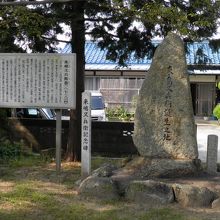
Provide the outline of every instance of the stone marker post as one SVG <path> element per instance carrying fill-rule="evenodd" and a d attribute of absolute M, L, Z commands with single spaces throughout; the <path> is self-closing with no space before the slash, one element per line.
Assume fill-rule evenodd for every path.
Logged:
<path fill-rule="evenodd" d="M 210 174 L 216 174 L 217 170 L 217 164 L 218 142 L 218 136 L 214 135 L 208 135 L 208 139 L 207 152 L 207 172 Z"/>
<path fill-rule="evenodd" d="M 82 93 L 82 120 L 81 124 L 82 129 L 81 140 L 81 174 L 83 178 L 84 178 L 90 175 L 91 171 L 91 93 L 88 91 L 86 91 Z"/>

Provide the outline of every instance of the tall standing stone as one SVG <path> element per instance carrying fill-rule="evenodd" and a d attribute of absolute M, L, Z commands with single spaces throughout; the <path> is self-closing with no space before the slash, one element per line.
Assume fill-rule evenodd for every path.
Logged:
<path fill-rule="evenodd" d="M 184 50 L 184 45 L 180 37 L 175 34 L 170 33 L 158 47 L 156 50 L 152 63 L 141 89 L 137 104 L 135 116 L 135 126 L 133 140 L 141 156 L 152 158 L 194 159 L 198 158 L 198 152 L 196 138 L 196 130 L 194 120 L 191 95 Z"/>

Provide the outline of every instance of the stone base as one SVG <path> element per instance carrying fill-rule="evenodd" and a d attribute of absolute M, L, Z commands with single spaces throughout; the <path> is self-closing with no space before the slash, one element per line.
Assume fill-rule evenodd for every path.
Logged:
<path fill-rule="evenodd" d="M 106 177 L 89 176 L 89 177 L 82 181 L 78 189 L 78 194 L 85 198 L 99 199 L 103 201 L 109 201 L 117 199 L 119 199 L 119 195 L 118 194 L 117 189 L 114 183 L 110 178 Z"/>
<path fill-rule="evenodd" d="M 86 198 L 97 199 L 107 201 L 115 200 L 123 198 L 127 200 L 142 204 L 147 203 L 153 207 L 174 202 L 178 203 L 184 207 L 211 207 L 216 210 L 219 209 L 220 187 L 220 172 L 215 176 L 211 176 L 201 171 L 199 161 L 189 161 L 162 159 L 149 159 L 141 157 L 138 157 L 128 163 L 122 168 L 118 169 L 115 167 L 107 164 L 94 171 L 91 176 L 88 177 L 79 184 L 78 189 L 79 195 Z"/>
<path fill-rule="evenodd" d="M 143 157 L 137 157 L 125 165 L 126 166 L 121 169 L 115 171 L 113 179 L 114 178 L 119 178 L 125 176 L 132 176 L 139 179 L 139 178 L 143 179 L 155 177 L 160 178 L 173 178 L 187 176 L 196 175 L 201 171 L 201 167 L 200 160 L 196 159 L 197 160 L 184 160 L 162 159 L 151 159 Z"/>
<path fill-rule="evenodd" d="M 174 195 L 173 190 L 171 185 L 159 181 L 149 180 L 134 181 L 136 180 L 129 182 L 127 189 L 126 187 L 124 195 L 126 199 L 139 203 L 144 203 L 149 200 L 152 205 L 163 204 L 168 204 L 174 202 Z"/>

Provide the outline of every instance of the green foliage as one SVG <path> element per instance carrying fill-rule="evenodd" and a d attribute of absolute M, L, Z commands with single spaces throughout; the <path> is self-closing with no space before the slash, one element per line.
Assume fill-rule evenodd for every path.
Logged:
<path fill-rule="evenodd" d="M 21 144 L 19 143 L 15 143 L 10 141 L 10 140 L 3 138 L 0 141 L 0 159 L 3 160 L 15 159 L 19 157 L 20 157 L 21 153 Z"/>
<path fill-rule="evenodd" d="M 206 0 L 184 1 L 175 0 L 171 1 L 151 1 L 135 0 L 131 1 L 115 0 L 112 1 L 104 0 L 102 1 L 88 1 L 86 9 L 86 16 L 91 19 L 86 19 L 86 27 L 90 27 L 91 29 L 90 33 L 94 39 L 99 39 L 99 47 L 108 49 L 107 58 L 111 60 L 116 61 L 121 65 L 125 64 L 131 53 L 134 52 L 136 58 L 141 59 L 147 55 L 151 57 L 155 49 L 151 42 L 151 39 L 156 36 L 164 37 L 171 31 L 178 33 L 186 39 L 191 40 L 207 38 L 211 37 L 217 30 L 217 20 L 219 16 L 219 11 L 220 3 L 217 1 Z"/>
<path fill-rule="evenodd" d="M 52 16 L 50 9 L 46 6 L 35 7 L 30 8 L 23 6 L 6 6 L 0 8 L 0 15 L 1 19 L 0 24 L 0 52 L 26 52 L 24 51 L 30 49 L 34 52 L 50 52 L 55 51 L 56 41 L 56 34 L 63 32 L 59 25 L 57 19 Z"/>
<path fill-rule="evenodd" d="M 92 0 L 85 1 L 81 0 L 73 3 L 56 3 L 32 7 L 20 6 L 6 6 L 0 8 L 0 15 L 1 19 L 0 23 L 1 49 L 4 52 L 21 51 L 29 47 L 34 51 L 39 52 L 56 50 L 57 34 L 64 32 L 59 24 L 63 23 L 72 27 L 72 31 L 66 31 L 66 35 L 73 35 L 73 42 L 80 29 L 94 39 L 99 39 L 99 47 L 108 49 L 107 58 L 117 62 L 121 65 L 125 65 L 127 59 L 133 51 L 136 58 L 141 59 L 147 55 L 152 56 L 154 52 L 155 48 L 151 41 L 153 37 L 158 36 L 162 37 L 167 35 L 171 31 L 177 32 L 185 38 L 192 40 L 211 37 L 217 30 L 217 20 L 219 16 L 219 11 L 220 5 L 219 1 L 206 0 L 182 1 L 177 0 L 169 1 L 152 1 L 134 0 L 130 1 L 116 0 L 111 1 L 107 0 L 96 1 Z M 15 40 L 24 42 L 23 47 L 14 45 Z M 81 14 L 84 10 L 85 14 Z"/>
<path fill-rule="evenodd" d="M 213 111 L 213 115 L 218 119 L 220 119 L 220 104 L 217 104 L 214 109 Z"/>
<path fill-rule="evenodd" d="M 112 119 L 116 118 L 124 121 L 133 121 L 134 119 L 134 113 L 131 113 L 122 106 L 118 106 L 114 108 L 107 108 L 106 112 L 107 116 L 108 119 Z"/>
<path fill-rule="evenodd" d="M 195 63 L 199 64 L 202 65 L 200 64 L 205 64 L 211 62 L 211 59 L 206 55 L 204 51 L 206 49 L 202 47 L 199 47 L 197 51 L 196 50 L 195 59 Z"/>
<path fill-rule="evenodd" d="M 42 166 L 46 164 L 48 162 L 44 160 L 44 157 L 43 159 L 40 155 L 32 154 L 28 154 L 30 155 L 23 154 L 23 152 L 21 149 L 21 153 L 19 157 L 11 160 L 9 163 L 10 168 L 26 167 L 28 168 L 36 166 Z"/>
<path fill-rule="evenodd" d="M 10 130 L 8 125 L 7 116 L 7 109 L 0 109 L 0 148 L 0 160 L 2 161 L 6 161 L 12 159 L 20 158 L 22 145 L 23 144 L 12 141 L 10 135 Z"/>

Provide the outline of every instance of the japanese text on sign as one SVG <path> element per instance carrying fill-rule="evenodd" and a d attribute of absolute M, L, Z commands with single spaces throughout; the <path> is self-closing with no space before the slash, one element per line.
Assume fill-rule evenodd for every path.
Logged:
<path fill-rule="evenodd" d="M 76 67 L 75 54 L 9 54 L 5 53 L 0 55 L 0 107 L 39 107 L 62 108 L 75 108 L 75 77 Z"/>

